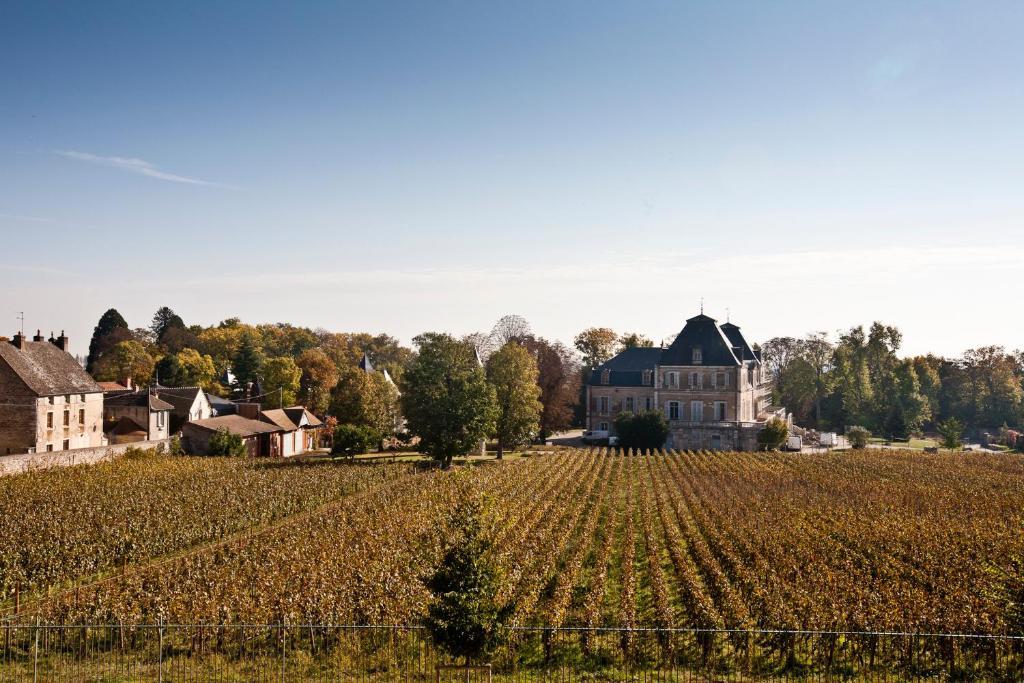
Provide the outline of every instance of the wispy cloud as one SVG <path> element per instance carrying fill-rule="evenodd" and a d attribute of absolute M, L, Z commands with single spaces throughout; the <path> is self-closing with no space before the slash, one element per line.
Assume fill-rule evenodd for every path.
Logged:
<path fill-rule="evenodd" d="M 6 221 L 40 223 L 51 223 L 56 222 L 51 219 L 42 217 L 23 215 L 6 213 L 0 212 L 0 220 Z"/>
<path fill-rule="evenodd" d="M 232 186 L 221 183 L 209 181 L 187 176 L 166 172 L 150 162 L 136 158 L 113 156 L 103 156 L 72 150 L 55 150 L 55 153 L 70 159 L 111 167 L 157 179 L 172 182 L 185 184 L 236 189 Z"/>

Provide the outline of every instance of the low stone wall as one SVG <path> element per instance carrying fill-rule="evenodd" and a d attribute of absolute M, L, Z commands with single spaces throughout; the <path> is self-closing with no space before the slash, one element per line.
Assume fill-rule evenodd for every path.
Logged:
<path fill-rule="evenodd" d="M 144 441 L 91 448 L 75 449 L 64 451 L 0 456 L 0 476 L 56 467 L 65 467 L 83 464 L 93 464 L 116 459 L 125 453 L 129 448 L 152 449 L 160 445 L 168 447 L 171 439 Z"/>

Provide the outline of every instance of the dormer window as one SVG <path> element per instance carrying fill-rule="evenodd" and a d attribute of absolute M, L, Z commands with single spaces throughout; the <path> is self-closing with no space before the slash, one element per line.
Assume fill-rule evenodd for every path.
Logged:
<path fill-rule="evenodd" d="M 601 378 L 600 380 L 602 385 L 608 385 L 610 382 L 610 370 L 604 369 L 601 373 Z"/>
<path fill-rule="evenodd" d="M 649 369 L 643 371 L 642 381 L 643 385 L 651 385 L 653 376 L 653 371 Z"/>
<path fill-rule="evenodd" d="M 694 347 L 692 351 L 692 362 L 694 365 L 698 365 L 702 364 L 703 360 L 702 351 L 701 347 Z"/>

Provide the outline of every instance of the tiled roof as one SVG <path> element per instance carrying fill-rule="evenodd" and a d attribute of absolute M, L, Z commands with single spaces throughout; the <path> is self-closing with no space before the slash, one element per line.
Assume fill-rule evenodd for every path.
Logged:
<path fill-rule="evenodd" d="M 107 433 L 116 435 L 139 434 L 139 433 L 148 435 L 147 429 L 128 416 L 122 416 L 112 428 Z"/>
<path fill-rule="evenodd" d="M 249 419 L 238 415 L 225 415 L 186 423 L 184 427 L 196 427 L 210 431 L 226 430 L 231 433 L 244 437 L 249 437 L 261 434 L 280 432 L 281 428 L 276 425 L 261 421 Z"/>
<path fill-rule="evenodd" d="M 5 362 L 30 390 L 38 396 L 80 393 L 100 393 L 102 389 L 71 355 L 47 341 L 23 341 L 24 348 L 19 349 L 10 342 L 0 342 L 0 362 Z"/>
<path fill-rule="evenodd" d="M 260 419 L 273 424 L 288 432 L 295 431 L 299 428 L 289 417 L 283 409 L 273 409 L 269 410 L 265 410 L 260 413 Z"/>
<path fill-rule="evenodd" d="M 119 392 L 128 392 L 132 390 L 127 387 L 117 382 L 111 382 L 103 381 L 98 383 L 104 393 Z"/>

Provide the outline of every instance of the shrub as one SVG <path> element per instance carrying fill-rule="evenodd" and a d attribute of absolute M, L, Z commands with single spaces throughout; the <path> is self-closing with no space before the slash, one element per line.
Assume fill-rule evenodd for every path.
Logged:
<path fill-rule="evenodd" d="M 248 454 L 248 450 L 243 439 L 240 435 L 234 434 L 225 429 L 220 429 L 209 439 L 208 450 L 209 455 L 222 456 L 243 457 Z"/>
<path fill-rule="evenodd" d="M 367 452 L 380 441 L 380 435 L 370 427 L 363 425 L 342 424 L 336 428 L 333 437 L 332 453 L 353 457 L 358 454 Z"/>
<path fill-rule="evenodd" d="M 629 448 L 645 450 L 653 450 L 663 448 L 669 433 L 668 422 L 662 413 L 657 411 L 649 411 L 636 414 L 628 413 L 620 413 L 615 420 L 615 430 L 619 440 L 619 447 L 625 449 Z"/>
<path fill-rule="evenodd" d="M 866 448 L 871 437 L 871 432 L 867 429 L 861 426 L 852 426 L 847 429 L 847 437 L 852 448 L 857 449 L 862 449 Z"/>
<path fill-rule="evenodd" d="M 941 443 L 944 447 L 952 450 L 960 448 L 962 443 L 961 438 L 964 428 L 963 423 L 955 417 L 950 418 L 938 424 L 937 429 L 941 437 Z"/>
<path fill-rule="evenodd" d="M 788 436 L 788 424 L 783 420 L 779 418 L 772 418 L 766 422 L 765 426 L 758 435 L 758 443 L 762 450 L 777 450 L 785 444 Z"/>
<path fill-rule="evenodd" d="M 168 455 L 184 455 L 184 450 L 181 444 L 181 439 L 177 436 L 173 436 L 170 440 L 167 451 Z"/>

